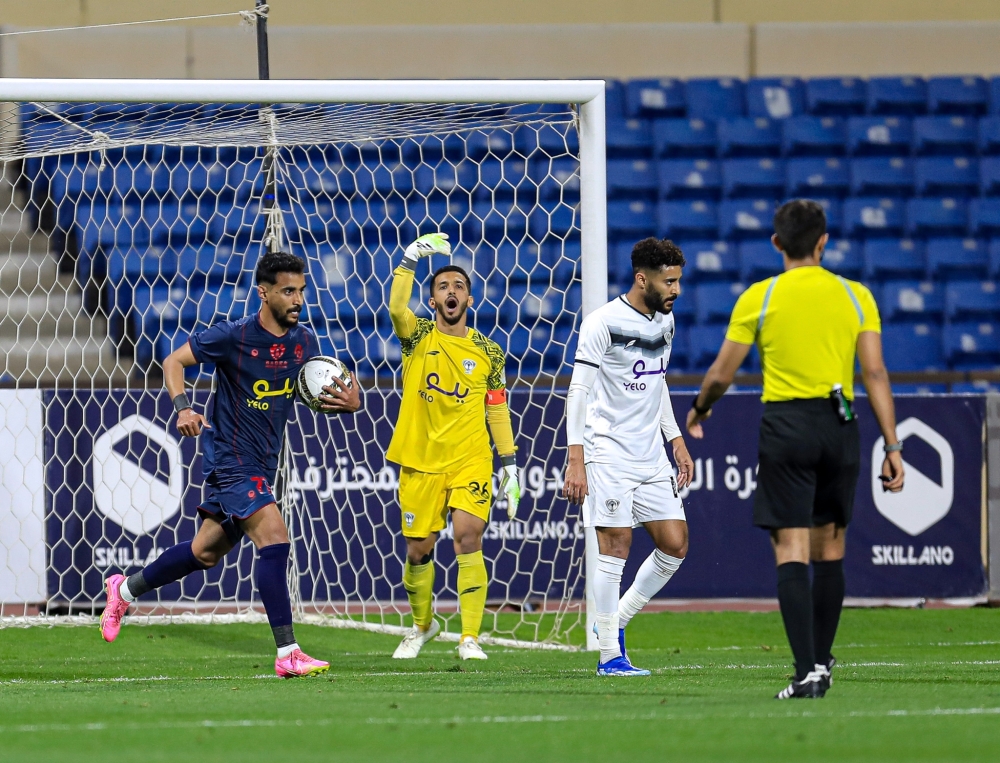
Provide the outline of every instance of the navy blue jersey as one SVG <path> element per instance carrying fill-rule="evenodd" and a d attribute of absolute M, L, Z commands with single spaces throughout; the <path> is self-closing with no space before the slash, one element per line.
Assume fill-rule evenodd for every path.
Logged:
<path fill-rule="evenodd" d="M 309 358 L 318 354 L 318 341 L 310 328 L 300 325 L 290 330 L 283 336 L 276 336 L 262 327 L 258 314 L 235 321 L 224 321 L 191 336 L 189 341 L 195 358 L 199 363 L 215 363 L 217 381 L 210 418 L 212 428 L 203 430 L 203 469 L 206 479 L 248 471 L 262 472 L 273 482 L 287 421 L 294 404 L 296 379 L 301 367 Z"/>

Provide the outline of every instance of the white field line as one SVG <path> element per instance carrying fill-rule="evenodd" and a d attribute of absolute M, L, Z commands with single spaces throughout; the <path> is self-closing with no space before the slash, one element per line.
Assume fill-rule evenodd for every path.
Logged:
<path fill-rule="evenodd" d="M 936 707 L 931 709 L 834 712 L 830 713 L 809 711 L 795 712 L 689 714 L 675 713 L 621 714 L 605 714 L 586 716 L 566 715 L 470 716 L 436 717 L 381 717 L 296 720 L 261 719 L 211 720 L 144 723 L 130 722 L 66 724 L 31 724 L 0 726 L 0 734 L 41 733 L 95 731 L 142 731 L 162 729 L 189 729 L 212 728 L 222 729 L 323 727 L 353 725 L 429 725 L 438 726 L 492 724 L 517 724 L 594 723 L 681 720 L 716 718 L 735 719 L 758 718 L 812 718 L 816 719 L 867 718 L 894 718 L 948 716 L 1000 716 L 1000 707 L 944 708 Z"/>

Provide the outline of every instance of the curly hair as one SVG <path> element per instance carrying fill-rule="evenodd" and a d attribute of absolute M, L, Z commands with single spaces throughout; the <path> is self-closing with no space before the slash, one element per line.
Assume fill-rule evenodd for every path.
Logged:
<path fill-rule="evenodd" d="M 678 266 L 682 267 L 686 265 L 686 261 L 680 248 L 673 241 L 666 239 L 657 239 L 651 236 L 636 243 L 632 250 L 631 259 L 633 274 L 642 269 L 651 270 L 658 270 L 664 267 Z"/>

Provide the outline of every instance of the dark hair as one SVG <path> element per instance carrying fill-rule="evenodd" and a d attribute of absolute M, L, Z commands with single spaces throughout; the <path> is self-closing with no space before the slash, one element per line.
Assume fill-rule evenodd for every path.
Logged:
<path fill-rule="evenodd" d="M 430 287 L 432 291 L 438 276 L 445 273 L 451 272 L 460 273 L 465 279 L 468 287 L 471 291 L 471 279 L 469 275 L 461 266 L 450 264 L 441 267 L 433 273 L 430 283 Z"/>
<path fill-rule="evenodd" d="M 293 254 L 281 252 L 269 252 L 259 260 L 256 270 L 256 284 L 276 284 L 278 273 L 292 273 L 301 274 L 305 273 L 306 263 L 302 258 Z"/>
<path fill-rule="evenodd" d="M 641 269 L 658 270 L 664 267 L 678 266 L 682 267 L 686 265 L 686 261 L 680 248 L 673 242 L 667 239 L 658 239 L 651 237 L 640 241 L 632 248 L 631 259 L 633 273 L 637 273 Z"/>
<path fill-rule="evenodd" d="M 774 231 L 781 249 L 789 258 L 795 260 L 807 258 L 812 255 L 820 239 L 826 232 L 826 216 L 823 208 L 818 202 L 804 199 L 797 199 L 785 203 L 775 213 L 773 223 Z"/>

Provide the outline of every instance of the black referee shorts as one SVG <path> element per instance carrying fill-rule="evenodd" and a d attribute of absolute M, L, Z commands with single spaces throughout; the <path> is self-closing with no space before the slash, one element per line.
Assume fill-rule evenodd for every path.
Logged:
<path fill-rule="evenodd" d="M 845 528 L 851 520 L 860 464 L 860 441 L 857 420 L 842 424 L 829 398 L 766 403 L 759 434 L 759 463 L 754 508 L 754 525 L 769 529 L 822 526 L 831 523 Z"/>

